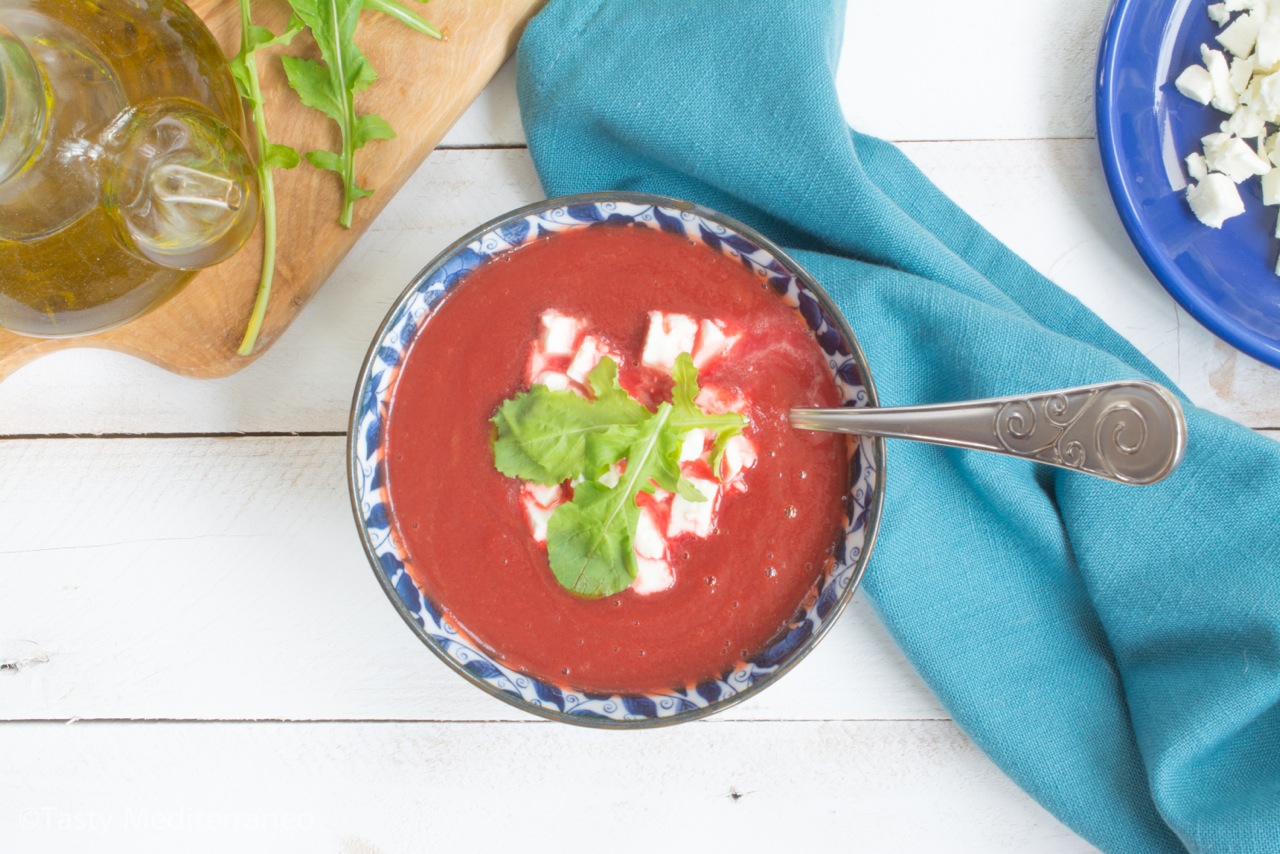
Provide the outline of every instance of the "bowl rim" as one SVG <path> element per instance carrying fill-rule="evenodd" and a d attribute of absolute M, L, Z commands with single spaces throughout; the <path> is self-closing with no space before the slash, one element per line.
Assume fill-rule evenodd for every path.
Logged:
<path fill-rule="evenodd" d="M 879 407 L 875 385 L 864 353 L 846 318 L 823 287 L 785 250 L 750 226 L 720 212 L 692 202 L 661 195 L 623 191 L 598 191 L 544 199 L 518 207 L 475 227 L 444 248 L 414 276 L 391 304 L 373 337 L 359 371 L 348 419 L 346 448 L 348 497 L 367 563 L 398 614 L 423 644 L 452 670 L 474 686 L 524 712 L 563 723 L 597 729 L 652 729 L 696 720 L 721 712 L 753 697 L 793 669 L 818 645 L 845 611 L 861 583 L 877 538 L 885 491 L 885 439 L 872 436 L 873 459 L 876 475 L 871 501 L 867 504 L 864 541 L 846 586 L 825 618 L 794 652 L 771 673 L 727 697 L 718 698 L 707 705 L 665 717 L 618 719 L 573 714 L 532 704 L 481 679 L 447 654 L 416 620 L 383 570 L 362 515 L 356 475 L 359 405 L 366 392 L 371 366 L 397 313 L 423 283 L 472 241 L 532 214 L 569 206 L 613 202 L 656 205 L 693 214 L 738 232 L 777 259 L 810 291 L 847 345 L 861 377 L 868 407 Z"/>

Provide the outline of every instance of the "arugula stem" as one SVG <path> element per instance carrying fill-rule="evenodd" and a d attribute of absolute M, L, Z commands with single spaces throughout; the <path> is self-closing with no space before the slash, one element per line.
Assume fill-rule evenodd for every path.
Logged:
<path fill-rule="evenodd" d="M 443 39 L 443 33 L 429 22 L 410 10 L 396 3 L 387 2 L 387 0 L 363 0 L 363 8 L 368 10 L 382 13 L 392 17 L 415 30 L 422 33 L 438 39 Z"/>
<path fill-rule="evenodd" d="M 254 53 L 249 46 L 249 35 L 251 26 L 249 0 L 239 0 L 242 47 L 250 91 L 250 100 L 253 105 L 252 118 L 257 139 L 258 153 L 257 171 L 261 201 L 261 211 L 263 222 L 263 256 L 257 294 L 247 327 L 237 352 L 241 357 L 253 354 L 265 315 L 274 275 L 277 235 L 276 209 L 272 168 L 266 161 L 270 143 L 267 133 L 265 113 Z"/>
<path fill-rule="evenodd" d="M 352 191 L 355 186 L 354 171 L 355 139 L 355 129 L 353 125 L 355 118 L 354 95 L 351 91 L 347 89 L 346 94 L 348 125 L 343 125 L 341 134 L 343 150 L 342 161 L 344 189 L 343 194 L 343 206 L 339 219 L 339 224 L 344 228 L 350 228 L 352 221 L 353 209 L 356 198 Z"/>

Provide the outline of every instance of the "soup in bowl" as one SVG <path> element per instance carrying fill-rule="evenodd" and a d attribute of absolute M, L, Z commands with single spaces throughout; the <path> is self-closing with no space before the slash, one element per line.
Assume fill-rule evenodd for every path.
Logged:
<path fill-rule="evenodd" d="M 867 563 L 880 515 L 883 441 L 795 430 L 787 423 L 790 408 L 877 405 L 866 363 L 844 319 L 812 277 L 763 236 L 724 216 L 691 203 L 640 194 L 604 193 L 541 201 L 480 227 L 450 247 L 417 276 L 389 312 L 360 371 L 350 426 L 349 473 L 353 510 L 374 573 L 408 626 L 450 667 L 485 691 L 530 712 L 565 722 L 608 727 L 654 726 L 703 717 L 751 696 L 794 666 L 828 630 L 850 599 Z"/>

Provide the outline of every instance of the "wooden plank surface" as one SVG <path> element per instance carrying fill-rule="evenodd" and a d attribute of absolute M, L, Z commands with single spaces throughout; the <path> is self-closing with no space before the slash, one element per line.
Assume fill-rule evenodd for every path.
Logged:
<path fill-rule="evenodd" d="M 541 195 L 526 152 L 523 145 L 509 63 L 423 166 L 416 170 L 272 352 L 233 377 L 196 383 L 114 352 L 67 351 L 36 361 L 0 384 L 0 766 L 0 822 L 6 851 L 207 850 L 263 850 L 366 854 L 478 846 L 477 826 L 540 851 L 581 837 L 711 847 L 815 844 L 870 851 L 1092 851 L 1013 786 L 961 734 L 891 642 L 861 596 L 815 653 L 769 691 L 716 719 L 651 733 L 596 733 L 533 721 L 456 679 L 396 619 L 354 539 L 341 460 L 350 391 L 369 338 L 395 295 L 433 254 L 477 223 Z M 1101 315 L 1175 378 L 1197 402 L 1257 428 L 1280 427 L 1280 375 L 1219 343 L 1172 304 L 1123 236 L 1101 179 L 1089 113 L 1094 51 L 1107 0 L 950 3 L 928 0 L 902 7 L 850 0 L 840 79 L 841 103 L 859 129 L 902 141 L 909 156 L 978 220 Z M 40 439 L 62 433 L 130 434 L 104 439 Z M 579 824 L 566 836 L 564 805 Z M 954 35 L 982 30 L 983 45 Z"/>
<path fill-rule="evenodd" d="M 448 37 L 442 42 L 425 36 L 384 15 L 363 15 L 358 40 L 381 79 L 357 99 L 358 112 L 383 115 L 397 131 L 396 139 L 376 141 L 357 154 L 357 184 L 379 191 L 356 204 L 352 228 L 344 229 L 337 222 L 341 204 L 341 184 L 334 174 L 304 164 L 293 170 L 275 172 L 279 233 L 273 294 L 254 356 L 236 354 L 255 298 L 262 256 L 261 225 L 246 247 L 229 261 L 200 272 L 175 298 L 138 320 L 97 335 L 68 339 L 33 339 L 0 331 L 0 378 L 39 355 L 74 347 L 102 347 L 127 353 L 183 375 L 203 378 L 227 375 L 241 369 L 268 349 L 326 280 L 367 227 L 489 81 L 514 48 L 521 30 L 543 0 L 487 0 L 483 5 L 460 0 L 439 0 L 431 5 L 431 19 Z M 272 139 L 304 151 L 337 147 L 337 129 L 327 117 L 305 107 L 288 87 L 274 48 L 264 51 L 259 64 Z M 227 54 L 235 53 L 239 39 L 238 5 L 230 0 L 192 0 L 190 4 L 205 20 Z M 290 13 L 286 3 L 276 1 L 255 3 L 255 22 L 281 32 Z M 313 41 L 299 39 L 284 52 L 318 58 Z"/>
<path fill-rule="evenodd" d="M 0 441 L 0 469 L 7 479 L 0 506 L 6 532 L 0 554 L 0 719 L 297 719 L 418 720 L 529 719 L 527 715 L 478 691 L 440 663 L 399 619 L 375 579 L 357 539 L 346 490 L 345 439 L 338 437 Z M 903 659 L 861 598 L 818 649 L 779 685 L 727 713 L 726 719 L 831 718 L 940 718 L 946 714 Z"/>
<path fill-rule="evenodd" d="M 224 852 L 228 850 L 304 854 L 394 854 L 511 850 L 549 852 L 598 847 L 621 851 L 789 851 L 797 849 L 878 852 L 942 851 L 981 854 L 1002 849 L 1056 854 L 1093 851 L 996 771 L 949 722 L 698 723 L 648 732 L 595 732 L 546 723 L 470 724 L 105 724 L 41 725 L 0 732 L 0 820 L 7 850 L 48 852 L 139 851 Z"/>
<path fill-rule="evenodd" d="M 24 368 L 0 384 L 0 434 L 282 431 L 344 431 L 357 371 L 371 337 L 394 298 L 436 253 L 480 222 L 543 196 L 526 150 L 446 150 L 434 154 L 408 182 L 267 359 L 229 378 L 202 382 L 176 377 L 123 355 L 84 351 L 56 353 Z M 975 217 L 1039 269 L 1080 298 L 1163 368 L 1197 403 L 1255 427 L 1280 426 L 1280 374 L 1220 342 L 1179 308 L 1148 272 L 1124 234 L 1105 187 L 1090 139 L 906 143 L 903 150 L 935 181 Z"/>

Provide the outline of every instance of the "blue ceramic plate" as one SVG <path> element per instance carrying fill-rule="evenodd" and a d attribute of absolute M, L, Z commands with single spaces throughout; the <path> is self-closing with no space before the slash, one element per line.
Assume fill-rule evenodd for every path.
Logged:
<path fill-rule="evenodd" d="M 1257 178 L 1240 185 L 1247 212 L 1226 222 L 1220 231 L 1206 227 L 1189 211 L 1184 192 L 1189 180 L 1183 157 L 1201 149 L 1199 138 L 1216 130 L 1226 115 L 1183 96 L 1174 86 L 1174 80 L 1188 65 L 1200 62 L 1199 45 L 1219 46 L 1212 39 L 1219 29 L 1206 15 L 1207 0 L 1115 0 L 1105 29 L 1100 53 L 1096 99 L 1097 135 L 1107 181 L 1124 226 L 1149 268 L 1172 296 L 1207 328 L 1242 351 L 1272 366 L 1280 367 L 1280 278 L 1274 272 L 1280 241 L 1273 236 L 1279 208 L 1263 206 Z"/>
<path fill-rule="evenodd" d="M 481 689 L 524 710 L 564 722 L 607 727 L 645 727 L 702 718 L 750 696 L 796 665 L 828 630 L 852 597 L 873 545 L 881 507 L 884 440 L 860 437 L 851 440 L 850 489 L 844 538 L 837 545 L 834 562 L 793 617 L 766 648 L 728 672 L 687 687 L 652 693 L 600 695 L 513 670 L 491 655 L 447 615 L 448 603 L 435 601 L 416 586 L 407 568 L 413 558 L 403 550 L 386 489 L 384 429 L 403 359 L 441 301 L 454 288 L 465 285 L 468 272 L 529 242 L 577 229 L 631 227 L 663 230 L 699 242 L 751 269 L 801 315 L 823 352 L 846 407 L 876 406 L 875 390 L 862 354 L 844 318 L 814 280 L 776 246 L 747 227 L 707 209 L 674 199 L 626 193 L 604 193 L 547 200 L 507 214 L 467 234 L 428 265 L 395 303 L 373 341 L 357 384 L 349 428 L 348 471 L 353 509 L 362 540 L 377 579 L 406 623 L 445 663 Z"/>

